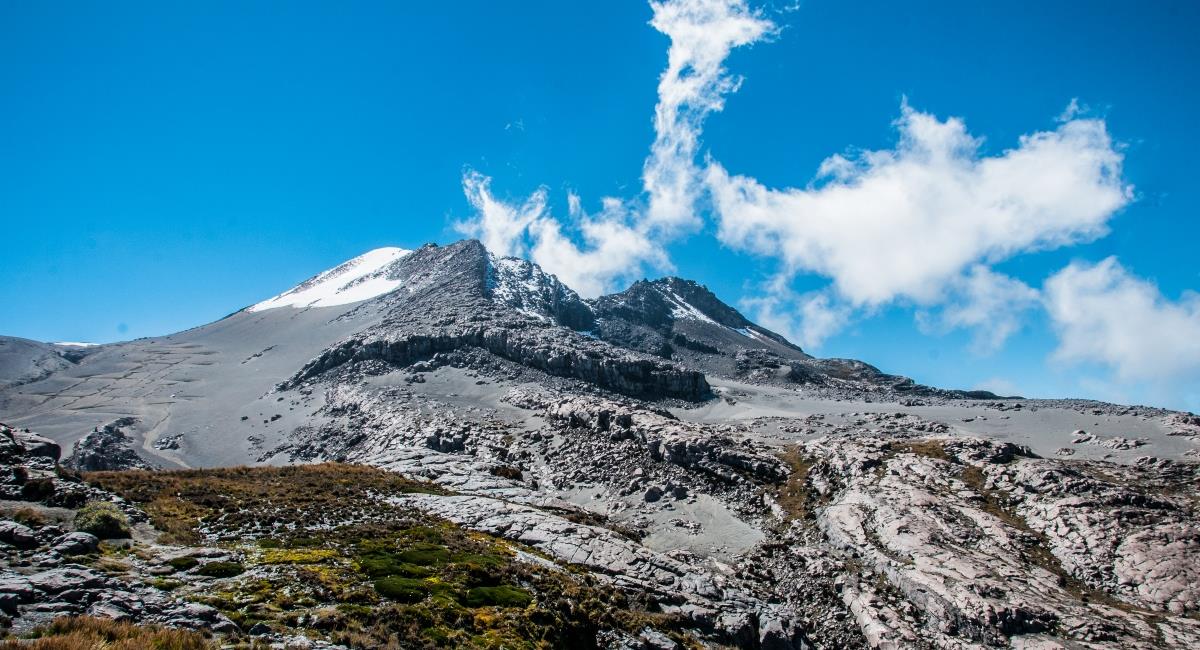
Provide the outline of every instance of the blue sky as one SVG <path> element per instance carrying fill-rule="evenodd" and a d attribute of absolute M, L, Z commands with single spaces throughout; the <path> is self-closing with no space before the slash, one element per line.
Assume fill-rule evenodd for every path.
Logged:
<path fill-rule="evenodd" d="M 1078 395 L 1200 409 L 1200 355 L 1190 334 L 1200 331 L 1200 309 L 1189 291 L 1200 287 L 1196 255 L 1200 129 L 1197 125 L 1200 8 L 1194 3 L 1099 2 L 1082 11 L 1073 3 L 803 2 L 796 6 L 698 0 L 765 27 L 731 44 L 715 78 L 741 82 L 714 94 L 724 105 L 677 124 L 699 143 L 666 169 L 697 175 L 685 218 L 660 210 L 643 177 L 652 143 L 665 141 L 653 120 L 671 40 L 647 3 L 473 3 L 417 7 L 402 3 L 9 3 L 0 8 L 0 213 L 8 245 L 0 273 L 0 333 L 45 340 L 109 341 L 168 333 L 214 320 L 373 247 L 451 241 L 482 228 L 479 211 L 464 193 L 464 175 L 489 181 L 473 194 L 518 209 L 542 189 L 540 220 L 576 248 L 541 249 L 546 230 L 525 232 L 511 247 L 553 265 L 598 245 L 579 229 L 585 223 L 620 226 L 646 246 L 623 270 L 599 267 L 578 283 L 617 287 L 634 277 L 672 273 L 704 282 L 728 301 L 796 337 L 811 336 L 809 303 L 834 322 L 808 345 L 818 355 L 855 357 L 923 382 L 958 387 L 991 386 L 1031 395 Z M 840 232 L 815 242 L 787 228 L 798 219 L 828 219 L 829 210 L 774 206 L 755 226 L 770 230 L 767 244 L 729 234 L 757 205 L 717 204 L 713 184 L 742 178 L 778 198 L 823 204 L 818 168 L 836 153 L 864 166 L 856 151 L 901 152 L 903 104 L 935 126 L 959 117 L 979 147 L 948 170 L 972 197 L 980 192 L 959 174 L 1020 147 L 1023 134 L 1059 134 L 1068 122 L 1101 127 L 1110 144 L 1087 140 L 1062 156 L 1115 153 L 1117 177 L 1088 179 L 1053 206 L 1074 206 L 1109 190 L 1114 200 L 1080 216 L 1050 244 L 991 240 L 953 272 L 904 286 L 850 287 L 856 269 L 872 270 L 870 257 L 839 266 L 771 251 L 781 241 L 855 255 Z M 971 312 L 967 278 L 1011 279 L 1007 298 Z M 974 203 L 946 203 L 936 186 L 916 202 L 915 225 L 927 205 L 954 225 Z M 1046 218 L 1035 211 L 1013 221 L 1035 231 Z M 1004 184 L 1004 201 L 1026 199 Z M 914 231 L 915 243 L 937 234 Z M 870 184 L 859 175 L 847 187 Z"/>

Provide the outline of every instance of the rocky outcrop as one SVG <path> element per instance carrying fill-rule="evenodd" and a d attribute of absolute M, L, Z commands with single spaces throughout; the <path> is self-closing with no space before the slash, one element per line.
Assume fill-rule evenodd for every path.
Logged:
<path fill-rule="evenodd" d="M 48 438 L 28 431 L 21 431 L 10 429 L 9 433 L 13 438 L 24 450 L 28 456 L 44 458 L 57 462 L 61 455 L 61 448 L 59 444 Z"/>
<path fill-rule="evenodd" d="M 1195 467 L 1170 477 L 1155 469 L 1038 459 L 1019 447 L 971 438 L 835 436 L 805 444 L 804 453 L 814 460 L 806 478 L 817 526 L 827 544 L 860 567 L 846 575 L 841 597 L 874 648 L 899 647 L 920 642 L 953 647 L 1008 645 L 1018 639 L 1053 644 L 1143 645 L 1163 636 L 1200 643 L 1200 623 L 1185 615 L 1197 608 L 1194 567 L 1200 565 L 1197 521 L 1186 498 L 1154 497 L 1123 485 L 1140 482 L 1185 485 Z"/>
<path fill-rule="evenodd" d="M 78 478 L 60 471 L 57 463 L 60 447 L 48 438 L 26 431 L 20 431 L 0 423 L 0 499 L 44 504 L 49 506 L 68 507 L 79 507 L 97 492 Z"/>
<path fill-rule="evenodd" d="M 644 444 L 650 457 L 686 468 L 703 472 L 733 483 L 747 478 L 761 482 L 781 481 L 787 474 L 787 467 L 764 447 L 756 447 L 747 441 L 738 441 L 694 424 L 682 422 L 664 413 L 612 401 L 583 398 L 570 398 L 551 403 L 544 408 L 548 421 L 571 427 L 587 428 L 616 439 L 631 438 Z M 528 404 L 531 400 L 514 394 L 509 399 Z"/>
<path fill-rule="evenodd" d="M 281 386 L 286 389 L 347 363 L 377 360 L 399 367 L 407 366 L 436 354 L 471 347 L 485 350 L 505 359 L 558 376 L 581 380 L 622 394 L 653 399 L 676 398 L 694 401 L 708 398 L 710 388 L 702 373 L 685 369 L 657 360 L 620 353 L 608 346 L 577 341 L 569 346 L 552 334 L 541 330 L 495 327 L 466 327 L 456 329 L 409 335 L 402 338 L 352 339 L 327 350 L 300 370 L 295 377 Z"/>
<path fill-rule="evenodd" d="M 136 424 L 136 418 L 124 417 L 94 429 L 74 444 L 72 454 L 62 463 L 68 467 L 81 471 L 97 471 L 139 469 L 149 469 L 150 465 L 138 455 L 133 446 L 133 440 L 124 433 L 123 428 Z"/>
<path fill-rule="evenodd" d="M 501 258 L 489 254 L 487 282 L 488 293 L 494 301 L 540 320 L 577 330 L 590 330 L 596 325 L 591 308 L 570 288 L 560 282 L 557 277 L 544 271 L 537 265 L 525 260 L 513 257 Z"/>
<path fill-rule="evenodd" d="M 535 508 L 477 496 L 408 495 L 392 499 L 398 506 L 413 507 L 436 514 L 467 528 L 500 536 L 528 545 L 558 560 L 596 572 L 616 586 L 653 594 L 658 600 L 657 606 L 663 613 L 681 616 L 718 643 L 740 647 L 801 648 L 801 636 L 791 613 L 761 600 L 730 576 L 715 575 L 707 568 L 649 550 L 606 529 L 574 523 Z"/>

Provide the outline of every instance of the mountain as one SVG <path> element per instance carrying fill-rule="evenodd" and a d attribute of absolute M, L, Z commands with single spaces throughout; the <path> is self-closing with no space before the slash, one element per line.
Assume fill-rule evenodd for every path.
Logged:
<path fill-rule="evenodd" d="M 0 336 L 0 389 L 36 381 L 70 367 L 78 362 L 92 351 L 90 345 L 74 343 L 45 343 L 17 337 Z"/>
<path fill-rule="evenodd" d="M 13 572 L 0 575 L 0 608 L 24 631 L 52 612 L 124 617 L 144 623 L 210 628 L 286 646 L 299 635 L 349 647 L 520 645 L 537 637 L 565 647 L 672 648 L 948 647 L 1193 647 L 1200 643 L 1200 526 L 1194 504 L 1200 483 L 1200 418 L 1189 414 L 1076 400 L 1029 400 L 923 386 L 855 359 L 819 359 L 750 320 L 701 285 L 678 277 L 638 281 L 622 292 L 587 300 L 530 261 L 498 257 L 471 239 L 444 246 L 375 249 L 214 323 L 171 335 L 85 348 L 0 339 L 0 460 L 0 496 L 64 523 L 96 500 L 113 503 L 138 530 L 126 572 L 111 579 L 73 564 L 59 524 L 0 521 Z M 67 598 L 54 589 L 69 578 L 82 586 Z M 172 592 L 157 589 L 169 572 Z M 81 477 L 74 470 L 113 470 Z"/>

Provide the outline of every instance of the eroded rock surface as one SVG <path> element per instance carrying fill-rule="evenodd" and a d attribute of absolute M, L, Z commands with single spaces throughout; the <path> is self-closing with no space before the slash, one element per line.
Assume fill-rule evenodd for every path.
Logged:
<path fill-rule="evenodd" d="M 136 453 L 134 442 L 122 429 L 138 422 L 134 417 L 124 417 L 94 429 L 74 444 L 71 455 L 63 463 L 68 467 L 81 471 L 96 471 L 138 469 L 149 469 L 150 465 Z"/>

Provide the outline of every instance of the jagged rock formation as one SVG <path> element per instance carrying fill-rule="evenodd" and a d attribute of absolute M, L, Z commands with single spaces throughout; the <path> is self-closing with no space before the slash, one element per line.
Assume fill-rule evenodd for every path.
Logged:
<path fill-rule="evenodd" d="M 1200 623 L 1186 614 L 1196 611 L 1194 567 L 1200 559 L 1197 518 L 1187 498 L 1151 497 L 1126 485 L 1194 486 L 1197 468 L 1147 463 L 1135 467 L 1039 459 L 1019 447 L 972 438 L 922 438 L 910 435 L 892 437 L 832 436 L 804 445 L 806 503 L 821 544 L 854 565 L 841 583 L 841 596 L 873 647 L 982 647 L 1037 643 L 1056 648 L 1064 644 L 1141 646 L 1170 638 L 1175 648 L 1200 642 Z M 802 533 L 792 529 L 785 537 L 793 540 Z"/>
<path fill-rule="evenodd" d="M 748 350 L 766 352 L 779 359 L 802 360 L 811 357 L 782 337 L 751 322 L 741 314 L 718 299 L 704 286 L 679 278 L 672 277 L 651 281 L 638 281 L 627 290 L 591 301 L 590 306 L 595 314 L 597 336 L 614 344 L 671 359 L 679 359 L 711 372 L 729 375 L 737 374 L 733 359 L 737 353 Z"/>
<path fill-rule="evenodd" d="M 581 380 L 619 393 L 652 399 L 675 398 L 695 401 L 708 397 L 709 387 L 702 373 L 683 369 L 653 359 L 618 353 L 611 347 L 585 340 L 576 340 L 564 346 L 560 337 L 522 324 L 504 327 L 471 327 L 433 332 L 407 334 L 397 338 L 375 339 L 352 339 L 327 350 L 307 365 L 290 381 L 282 385 L 283 389 L 294 388 L 301 383 L 347 363 L 379 360 L 396 367 L 405 367 L 443 352 L 451 352 L 465 348 L 479 348 L 508 360 L 558 376 Z"/>
<path fill-rule="evenodd" d="M 72 454 L 62 463 L 66 466 L 79 471 L 101 471 L 135 469 L 150 469 L 150 465 L 140 457 L 132 446 L 133 441 L 124 433 L 123 428 L 136 424 L 136 418 L 124 417 L 94 429 L 74 444 Z"/>
<path fill-rule="evenodd" d="M 533 263 L 519 258 L 497 258 L 489 254 L 489 261 L 487 273 L 487 287 L 490 297 L 495 301 L 529 315 L 576 330 L 591 330 L 594 326 L 594 315 L 588 305 L 571 289 Z"/>

